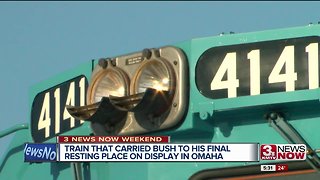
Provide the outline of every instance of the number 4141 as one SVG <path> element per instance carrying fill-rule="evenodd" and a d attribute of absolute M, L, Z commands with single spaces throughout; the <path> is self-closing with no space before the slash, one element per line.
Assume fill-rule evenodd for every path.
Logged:
<path fill-rule="evenodd" d="M 268 83 L 274 83 L 285 82 L 285 88 L 286 92 L 295 90 L 295 82 L 297 79 L 297 74 L 294 69 L 294 46 L 290 45 L 285 47 L 282 52 L 280 56 L 272 70 L 268 78 Z M 239 86 L 239 79 L 237 79 L 236 68 L 236 52 L 227 53 L 217 72 L 213 78 L 211 82 L 211 90 L 228 89 L 228 98 L 237 97 L 237 89 Z M 318 57 L 318 43 L 310 43 L 305 49 L 308 55 L 308 65 L 309 85 L 309 89 L 314 89 L 319 87 Z M 260 49 L 256 49 L 251 51 L 247 55 L 247 57 L 250 61 L 250 95 L 260 95 Z M 285 74 L 280 74 L 281 70 L 285 65 Z M 227 80 L 223 81 L 224 74 L 227 73 Z"/>

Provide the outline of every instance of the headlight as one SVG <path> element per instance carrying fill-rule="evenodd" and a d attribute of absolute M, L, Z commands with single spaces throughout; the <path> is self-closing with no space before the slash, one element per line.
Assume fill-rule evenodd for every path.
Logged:
<path fill-rule="evenodd" d="M 119 69 L 114 67 L 110 67 L 112 68 L 107 68 L 103 70 L 102 70 L 98 73 L 92 78 L 92 82 L 89 87 L 88 90 L 88 95 L 87 104 L 93 104 L 101 101 L 102 97 L 107 97 L 111 96 L 122 97 L 128 95 L 129 80 L 128 79 L 125 73 Z"/>
<path fill-rule="evenodd" d="M 150 123 L 154 123 L 152 121 L 150 122 L 148 117 L 157 117 L 163 115 L 170 107 L 171 102 L 174 95 L 175 85 L 175 76 L 170 64 L 164 59 L 155 56 L 155 57 L 144 61 L 138 69 L 137 68 L 136 74 L 133 79 L 132 87 L 133 87 L 131 91 L 136 94 L 146 92 L 147 88 L 155 89 L 157 92 L 153 96 L 148 98 L 150 103 L 143 104 L 143 109 L 142 113 L 135 114 L 140 117 L 138 121 L 142 127 Z M 162 122 L 157 123 L 161 124 Z"/>
<path fill-rule="evenodd" d="M 67 107 L 69 113 L 78 119 L 86 120 L 90 120 L 92 129 L 95 134 L 103 135 L 112 134 L 118 133 L 124 125 L 127 113 L 124 109 L 122 109 L 118 106 L 114 106 L 110 101 L 109 97 L 123 97 L 129 95 L 129 79 L 125 72 L 118 68 L 113 66 L 111 62 L 107 62 L 105 59 L 101 61 L 107 63 L 105 67 L 98 66 L 92 74 L 91 82 L 88 88 L 87 95 L 87 106 L 77 107 Z"/>
<path fill-rule="evenodd" d="M 70 114 L 75 118 L 90 121 L 93 132 L 97 135 L 106 135 L 110 134 L 129 135 L 145 133 L 171 128 L 179 123 L 182 119 L 186 111 L 187 103 L 187 92 L 188 70 L 186 58 L 180 49 L 173 47 L 164 47 L 157 49 L 146 49 L 141 52 L 133 53 L 113 58 L 104 59 L 94 68 L 87 94 L 87 105 L 80 107 L 67 107 Z"/>
<path fill-rule="evenodd" d="M 173 91 L 175 86 L 174 74 L 168 63 L 164 60 L 160 61 L 161 60 L 147 60 L 141 67 L 138 71 L 133 85 L 134 86 L 133 90 L 136 94 L 137 93 L 145 92 L 147 88 L 150 88 L 155 89 L 159 91 Z"/>

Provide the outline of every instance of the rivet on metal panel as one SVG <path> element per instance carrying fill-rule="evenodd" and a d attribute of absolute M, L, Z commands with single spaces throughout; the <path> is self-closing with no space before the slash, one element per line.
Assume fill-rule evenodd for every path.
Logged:
<path fill-rule="evenodd" d="M 199 112 L 200 114 L 200 119 L 204 120 L 208 119 L 209 113 L 207 112 Z"/>
<path fill-rule="evenodd" d="M 175 101 L 173 104 L 173 107 L 177 107 L 177 103 Z"/>
<path fill-rule="evenodd" d="M 214 105 L 214 103 L 212 102 L 208 102 L 204 103 L 200 103 L 195 106 L 194 105 L 193 112 L 199 112 L 199 115 L 200 119 L 205 120 L 209 118 L 209 117 L 213 115 Z"/>
<path fill-rule="evenodd" d="M 101 68 L 105 69 L 108 65 L 108 63 L 106 59 L 104 58 L 100 58 L 102 59 L 99 59 L 98 63 Z"/>
<path fill-rule="evenodd" d="M 154 54 L 156 57 L 160 57 L 160 53 L 158 49 L 155 49 L 154 52 Z"/>
<path fill-rule="evenodd" d="M 150 49 L 143 49 L 142 54 L 143 57 L 147 59 L 150 59 L 152 55 L 152 53 Z"/>
<path fill-rule="evenodd" d="M 110 61 L 112 65 L 112 66 L 116 66 L 117 62 L 116 64 L 116 59 L 111 59 L 111 61 Z"/>

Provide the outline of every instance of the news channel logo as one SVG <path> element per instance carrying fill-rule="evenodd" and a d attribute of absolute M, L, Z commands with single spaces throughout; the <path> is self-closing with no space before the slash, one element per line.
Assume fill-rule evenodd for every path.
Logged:
<path fill-rule="evenodd" d="M 307 149 L 305 144 L 262 144 L 260 147 L 260 160 L 305 160 L 306 158 L 307 153 Z"/>
<path fill-rule="evenodd" d="M 27 143 L 25 144 L 24 153 L 24 161 L 27 162 L 45 162 L 56 161 L 57 159 L 57 145 L 54 143 L 47 143 L 41 144 L 31 143 Z"/>

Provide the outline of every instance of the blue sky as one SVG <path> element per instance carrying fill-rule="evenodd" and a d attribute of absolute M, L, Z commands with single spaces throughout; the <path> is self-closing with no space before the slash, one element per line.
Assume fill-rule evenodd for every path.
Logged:
<path fill-rule="evenodd" d="M 163 46 L 199 37 L 214 36 L 222 32 L 233 31 L 237 33 L 298 26 L 304 26 L 311 22 L 316 23 L 320 20 L 319 8 L 320 2 L 0 2 L 0 79 L 1 85 L 0 102 L 0 131 L 10 127 L 16 124 L 29 122 L 30 118 L 28 103 L 28 92 L 31 86 L 85 62 L 102 57 L 110 57 L 140 50 L 147 48 Z M 0 156 L 2 156 L 12 136 L 0 139 Z"/>

